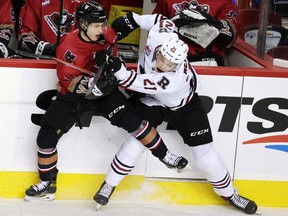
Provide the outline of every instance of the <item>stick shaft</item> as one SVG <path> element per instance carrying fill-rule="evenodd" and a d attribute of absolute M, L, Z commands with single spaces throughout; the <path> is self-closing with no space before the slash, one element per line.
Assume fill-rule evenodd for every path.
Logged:
<path fill-rule="evenodd" d="M 55 61 L 60 63 L 66 66 L 77 70 L 82 73 L 93 76 L 95 76 L 95 73 L 91 71 L 77 65 L 73 64 L 70 63 L 63 60 L 59 59 L 58 58 L 46 55 L 40 55 L 28 52 L 21 50 L 15 50 L 16 53 L 20 55 L 25 57 L 38 59 L 51 60 L 55 60 Z"/>
<path fill-rule="evenodd" d="M 59 45 L 62 31 L 62 22 L 63 14 L 64 4 L 64 0 L 59 0 L 60 2 L 60 6 L 59 13 L 60 19 L 59 23 L 57 27 L 57 33 L 56 46 L 58 46 Z"/>

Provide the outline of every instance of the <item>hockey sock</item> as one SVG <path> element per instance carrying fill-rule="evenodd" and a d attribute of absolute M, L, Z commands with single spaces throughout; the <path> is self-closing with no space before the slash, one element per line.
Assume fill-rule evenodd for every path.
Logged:
<path fill-rule="evenodd" d="M 58 157 L 57 148 L 42 149 L 38 148 L 38 167 L 39 175 L 41 180 L 44 181 L 56 180 L 56 176 L 58 172 L 57 167 L 57 163 Z"/>
<path fill-rule="evenodd" d="M 199 169 L 205 173 L 207 179 L 213 187 L 216 194 L 223 197 L 227 197 L 231 196 L 234 192 L 234 187 L 233 187 L 230 175 L 226 167 L 222 161 L 219 155 L 214 147 L 212 142 L 210 143 L 190 148 L 195 159 L 196 164 Z"/>
<path fill-rule="evenodd" d="M 164 158 L 168 149 L 164 142 L 162 138 L 156 129 L 150 125 L 148 121 L 143 121 L 142 125 L 141 126 L 138 131 L 134 133 L 135 138 L 141 142 L 144 146 L 150 150 L 153 155 L 161 160 Z"/>
<path fill-rule="evenodd" d="M 120 183 L 123 178 L 131 172 L 135 165 L 137 161 L 146 150 L 146 149 L 135 137 L 131 136 L 129 136 L 124 142 L 121 147 L 116 154 L 111 164 L 111 166 L 110 170 L 109 170 L 105 180 L 108 184 L 112 186 L 116 186 Z"/>

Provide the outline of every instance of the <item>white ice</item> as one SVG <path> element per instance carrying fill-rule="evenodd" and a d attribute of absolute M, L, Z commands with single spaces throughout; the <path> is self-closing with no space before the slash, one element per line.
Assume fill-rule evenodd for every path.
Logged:
<path fill-rule="evenodd" d="M 182 206 L 178 205 L 158 203 L 141 203 L 114 201 L 109 202 L 106 206 L 102 206 L 97 212 L 95 202 L 91 200 L 60 200 L 36 202 L 26 202 L 21 199 L 0 199 L 0 216 L 233 216 L 244 216 L 245 214 L 227 205 L 204 205 L 200 206 L 194 205 L 186 205 Z M 256 213 L 266 216 L 288 216 L 288 208 L 275 208 L 259 207 L 258 212 Z"/>

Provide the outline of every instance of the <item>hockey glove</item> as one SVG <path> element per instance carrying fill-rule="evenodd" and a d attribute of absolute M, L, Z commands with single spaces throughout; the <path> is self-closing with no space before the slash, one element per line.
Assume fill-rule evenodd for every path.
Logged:
<path fill-rule="evenodd" d="M 227 48 L 233 45 L 237 38 L 237 32 L 235 27 L 233 24 L 226 20 L 220 20 L 221 26 L 220 33 L 216 39 L 214 41 L 217 45 L 224 48 L 227 47 Z"/>
<path fill-rule="evenodd" d="M 13 51 L 15 50 L 13 50 L 8 46 L 12 37 L 13 37 L 13 31 L 9 28 L 2 28 L 4 29 L 0 29 L 0 58 L 22 58 Z"/>
<path fill-rule="evenodd" d="M 87 99 L 96 99 L 110 94 L 115 91 L 118 87 L 119 84 L 116 78 L 113 74 L 106 71 L 102 74 L 96 83 L 97 84 L 93 84 L 93 78 L 90 79 L 88 85 L 89 89 L 92 88 L 91 94 L 86 96 Z M 92 85 L 94 86 L 91 86 Z"/>
<path fill-rule="evenodd" d="M 124 62 L 120 59 L 122 58 L 111 56 L 110 55 L 107 59 L 106 65 L 105 68 L 107 70 L 111 73 L 113 73 L 113 74 L 120 70 L 120 69 L 123 63 L 124 66 Z"/>
<path fill-rule="evenodd" d="M 0 43 L 0 58 L 22 58 L 21 56 L 15 53 L 15 51 L 6 46 L 1 42 Z"/>
<path fill-rule="evenodd" d="M 56 44 L 51 44 L 49 43 L 45 45 L 42 52 L 42 55 L 47 55 L 55 57 L 56 55 Z"/>
<path fill-rule="evenodd" d="M 38 55 L 45 55 L 56 56 L 56 46 L 57 45 L 48 43 L 49 42 L 42 41 L 34 35 L 31 35 L 27 34 L 22 37 L 19 42 L 19 46 L 22 50 L 37 54 Z"/>
<path fill-rule="evenodd" d="M 7 47 L 8 47 L 8 45 L 10 41 L 13 36 L 13 31 L 9 28 L 4 28 L 0 29 L 0 42 Z"/>
<path fill-rule="evenodd" d="M 117 18 L 113 21 L 112 25 L 111 25 L 115 30 L 119 36 L 118 40 L 120 40 L 128 36 L 131 32 L 140 27 L 136 22 L 133 17 L 133 13 L 132 12 L 128 12 L 127 14 L 121 17 Z"/>
<path fill-rule="evenodd" d="M 219 29 L 221 29 L 221 22 L 210 15 L 202 11 L 192 10 L 183 10 L 183 11 L 172 18 L 172 20 L 175 24 L 177 28 L 177 32 L 181 35 L 187 38 L 205 48 L 219 35 Z"/>
<path fill-rule="evenodd" d="M 94 55 L 94 59 L 96 63 L 97 67 L 99 67 L 104 64 L 107 60 L 107 59 L 109 56 L 110 54 L 111 56 L 111 52 L 107 50 L 101 50 L 97 51 Z"/>
<path fill-rule="evenodd" d="M 73 93 L 75 93 L 79 95 L 85 96 L 85 95 L 88 91 L 89 85 L 88 87 L 88 83 L 91 78 L 84 75 L 80 75 L 82 76 L 79 76 L 73 80 L 73 81 L 70 85 L 73 90 Z"/>
<path fill-rule="evenodd" d="M 118 57 L 111 56 L 111 54 L 109 50 L 101 50 L 97 52 L 96 52 L 94 56 L 95 62 L 96 60 L 96 65 L 99 67 L 104 64 L 105 64 L 103 72 L 104 71 L 108 71 L 114 73 L 115 73 L 120 70 L 122 62 L 124 65 L 124 62 Z"/>

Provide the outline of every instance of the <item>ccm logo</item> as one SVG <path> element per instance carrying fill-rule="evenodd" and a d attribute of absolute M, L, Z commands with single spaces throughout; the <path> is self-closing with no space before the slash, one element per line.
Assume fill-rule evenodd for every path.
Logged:
<path fill-rule="evenodd" d="M 114 114 L 115 114 L 122 109 L 126 108 L 125 107 L 125 105 L 121 105 L 123 106 L 120 106 L 115 109 L 109 114 L 109 118 L 112 118 Z"/>
<path fill-rule="evenodd" d="M 209 130 L 208 128 L 206 129 L 204 129 L 196 132 L 192 132 L 190 135 L 191 137 L 201 135 L 210 131 Z"/>

